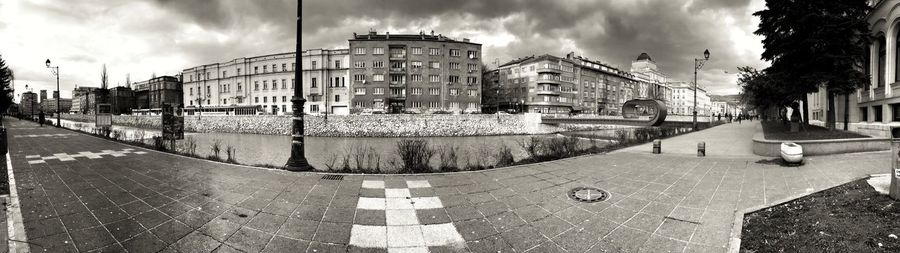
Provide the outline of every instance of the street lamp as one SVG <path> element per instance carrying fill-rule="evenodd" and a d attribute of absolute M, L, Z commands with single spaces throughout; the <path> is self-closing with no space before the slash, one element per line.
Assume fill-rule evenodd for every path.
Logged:
<path fill-rule="evenodd" d="M 61 127 L 60 120 L 60 115 L 61 111 L 60 102 L 61 95 L 59 85 L 59 66 L 51 66 L 51 62 L 48 58 L 45 62 L 46 67 L 50 69 L 52 73 L 56 78 L 57 88 L 56 92 L 57 94 L 56 100 L 57 108 L 57 113 L 56 111 L 57 117 L 57 127 Z"/>
<path fill-rule="evenodd" d="M 286 169 L 292 171 L 306 171 L 314 169 L 309 163 L 305 156 L 304 141 L 304 125 L 303 110 L 306 100 L 303 96 L 302 61 L 301 55 L 302 51 L 301 29 L 302 25 L 302 17 L 301 13 L 302 7 L 302 1 L 297 1 L 296 41 L 295 58 L 296 67 L 294 68 L 295 84 L 294 93 L 292 99 L 292 131 L 291 154 L 286 164 Z"/>
<path fill-rule="evenodd" d="M 698 87 L 697 80 L 697 72 L 701 69 L 703 65 L 710 57 L 710 53 L 708 49 L 706 49 L 703 54 L 704 54 L 704 59 L 699 59 L 695 58 L 694 80 L 694 84 L 693 113 L 693 129 L 697 131 L 697 114 L 698 116 L 697 107 L 697 91 Z"/>

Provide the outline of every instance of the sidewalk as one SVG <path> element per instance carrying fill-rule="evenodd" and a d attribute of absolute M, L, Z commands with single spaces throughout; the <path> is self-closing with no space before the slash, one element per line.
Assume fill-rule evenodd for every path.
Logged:
<path fill-rule="evenodd" d="M 151 151 L 51 127 L 38 128 L 32 122 L 6 121 L 10 134 L 10 153 L 22 210 L 27 241 L 32 251 L 62 252 L 115 251 L 144 252 L 303 252 L 719 252 L 726 252 L 738 210 L 778 203 L 875 173 L 883 173 L 889 168 L 887 153 L 874 153 L 811 157 L 805 166 L 788 168 L 754 162 L 758 159 L 654 155 L 642 151 L 586 156 L 531 165 L 463 173 L 415 175 L 346 175 L 326 178 L 317 173 L 296 173 L 216 163 Z M 573 201 L 566 196 L 569 189 L 582 186 L 602 188 L 612 194 L 608 200 L 591 204 Z M 728 131 L 749 131 L 748 124 L 721 126 L 694 134 L 721 137 L 713 143 L 732 143 L 740 140 Z"/>
<path fill-rule="evenodd" d="M 761 130 L 761 126 L 759 121 L 745 121 L 739 123 L 735 122 L 722 125 L 700 131 L 682 135 L 662 140 L 661 147 L 663 154 L 683 154 L 696 156 L 697 152 L 698 142 L 706 142 L 706 157 L 737 158 L 763 158 L 754 154 L 752 150 L 753 145 L 752 138 L 755 133 Z M 643 153 L 652 154 L 652 143 L 645 144 L 616 151 L 619 152 Z"/>

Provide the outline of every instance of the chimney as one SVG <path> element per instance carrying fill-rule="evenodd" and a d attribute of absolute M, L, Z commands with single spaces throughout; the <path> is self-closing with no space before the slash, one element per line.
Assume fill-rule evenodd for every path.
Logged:
<path fill-rule="evenodd" d="M 463 42 L 469 42 L 471 41 L 467 38 L 463 38 Z"/>
<path fill-rule="evenodd" d="M 389 32 L 386 32 L 386 39 L 390 39 L 390 35 Z"/>

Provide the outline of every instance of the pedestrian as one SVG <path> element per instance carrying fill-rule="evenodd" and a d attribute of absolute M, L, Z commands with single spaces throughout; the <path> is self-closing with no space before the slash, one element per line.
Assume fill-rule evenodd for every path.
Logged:
<path fill-rule="evenodd" d="M 737 118 L 737 119 L 739 123 L 740 125 L 743 117 L 743 114 L 739 114 Z"/>
<path fill-rule="evenodd" d="M 42 127 L 44 123 L 45 117 L 45 115 L 43 111 L 40 111 L 39 114 L 39 121 L 40 127 Z"/>

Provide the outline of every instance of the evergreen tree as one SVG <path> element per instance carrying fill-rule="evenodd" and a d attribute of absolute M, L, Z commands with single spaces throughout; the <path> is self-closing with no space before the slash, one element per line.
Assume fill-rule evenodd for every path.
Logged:
<path fill-rule="evenodd" d="M 13 90 L 11 86 L 14 79 L 15 79 L 13 71 L 7 66 L 5 62 L 0 55 L 0 116 L 8 110 L 13 103 Z"/>

